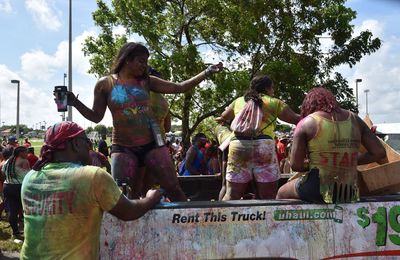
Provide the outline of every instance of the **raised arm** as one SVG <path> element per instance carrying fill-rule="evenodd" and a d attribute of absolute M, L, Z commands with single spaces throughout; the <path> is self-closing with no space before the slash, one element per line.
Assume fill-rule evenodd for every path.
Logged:
<path fill-rule="evenodd" d="M 281 112 L 278 116 L 279 119 L 288 123 L 295 124 L 295 125 L 299 122 L 301 118 L 299 114 L 297 114 L 288 106 L 286 106 Z"/>
<path fill-rule="evenodd" d="M 180 83 L 176 83 L 168 81 L 152 76 L 150 76 L 149 83 L 149 89 L 155 92 L 167 94 L 182 93 L 186 92 L 190 90 L 204 80 L 209 76 L 215 73 L 222 71 L 223 65 L 221 62 L 217 64 L 210 66 L 204 71 L 193 77 L 192 78 Z"/>
<path fill-rule="evenodd" d="M 89 108 L 78 99 L 72 92 L 68 92 L 68 104 L 74 107 L 87 119 L 98 124 L 103 118 L 106 110 L 108 93 L 107 91 L 111 86 L 111 79 L 106 77 L 102 77 L 96 84 L 94 91 L 94 98 L 93 105 L 92 109 Z"/>

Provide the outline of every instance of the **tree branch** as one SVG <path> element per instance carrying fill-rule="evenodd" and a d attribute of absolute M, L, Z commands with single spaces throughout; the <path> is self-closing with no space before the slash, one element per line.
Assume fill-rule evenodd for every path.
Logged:
<path fill-rule="evenodd" d="M 214 115 L 218 112 L 222 110 L 229 105 L 237 98 L 241 95 L 237 95 L 239 96 L 236 96 L 231 99 L 230 99 L 221 106 L 220 106 L 213 110 L 198 117 L 197 117 L 195 122 L 191 128 L 188 130 L 192 133 L 203 120 L 209 117 Z"/>

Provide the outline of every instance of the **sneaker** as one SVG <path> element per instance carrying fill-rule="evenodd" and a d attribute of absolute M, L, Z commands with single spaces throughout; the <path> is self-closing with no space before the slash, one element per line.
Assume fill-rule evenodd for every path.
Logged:
<path fill-rule="evenodd" d="M 15 234 L 14 235 L 13 233 L 12 238 L 15 243 L 19 243 L 23 242 L 24 238 L 23 234 L 19 233 Z"/>

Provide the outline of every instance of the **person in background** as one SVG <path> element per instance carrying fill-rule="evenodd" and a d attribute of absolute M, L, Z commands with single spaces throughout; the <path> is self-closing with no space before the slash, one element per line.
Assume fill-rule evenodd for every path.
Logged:
<path fill-rule="evenodd" d="M 24 141 L 23 146 L 27 147 L 25 148 L 31 147 L 31 141 L 30 143 L 28 138 L 25 138 Z"/>
<path fill-rule="evenodd" d="M 6 136 L 3 136 L 1 144 L 1 145 L 4 149 L 7 145 L 7 140 Z"/>
<path fill-rule="evenodd" d="M 19 146 L 14 148 L 12 156 L 6 161 L 2 167 L 1 173 L 5 175 L 1 178 L 5 178 L 4 185 L 4 196 L 7 201 L 7 203 L 9 210 L 9 222 L 11 226 L 14 239 L 22 239 L 21 233 L 18 227 L 18 214 L 22 208 L 21 199 L 21 188 L 23 180 L 25 176 L 30 169 L 29 162 L 27 159 L 27 148 L 23 146 Z"/>
<path fill-rule="evenodd" d="M 106 137 L 107 138 L 105 134 L 103 134 L 100 139 L 98 145 L 98 152 L 102 153 L 105 157 L 109 157 L 110 153 L 109 155 L 109 150 L 108 145 L 106 141 Z"/>
<path fill-rule="evenodd" d="M 137 174 L 140 167 L 147 166 L 150 173 L 154 175 L 166 192 L 166 196 L 172 201 L 186 201 L 186 197 L 181 188 L 175 173 L 174 166 L 161 137 L 160 125 L 156 120 L 150 106 L 150 91 L 167 94 L 183 93 L 189 91 L 208 77 L 215 73 L 222 71 L 223 67 L 222 63 L 212 65 L 202 72 L 192 78 L 180 83 L 175 83 L 148 75 L 148 61 L 150 54 L 147 48 L 139 43 L 130 42 L 122 46 L 117 55 L 112 70 L 113 74 L 100 79 L 95 86 L 93 106 L 89 108 L 79 101 L 72 92 L 68 92 L 68 104 L 76 108 L 86 119 L 98 123 L 103 119 L 107 106 L 110 110 L 113 118 L 113 143 L 111 155 L 112 161 L 112 175 L 120 185 L 124 181 L 128 182 L 129 186 L 133 187 L 132 179 Z"/>
<path fill-rule="evenodd" d="M 276 143 L 277 148 L 277 152 L 278 162 L 280 166 L 281 161 L 286 157 L 285 152 L 286 154 L 287 137 L 283 136 L 284 137 L 279 138 L 277 144 Z"/>
<path fill-rule="evenodd" d="M 233 120 L 237 114 L 238 115 L 249 100 L 253 100 L 255 104 L 261 108 L 263 112 L 263 116 L 261 126 L 261 130 L 254 139 L 235 135 L 230 142 L 229 146 L 228 163 L 226 176 L 227 184 L 226 193 L 223 200 L 238 200 L 244 195 L 248 186 L 254 180 L 257 194 L 259 199 L 271 199 L 275 197 L 278 187 L 278 182 L 280 177 L 279 166 L 276 153 L 276 148 L 274 139 L 275 135 L 274 133 L 277 118 L 291 124 L 296 124 L 300 120 L 300 116 L 292 111 L 284 102 L 274 97 L 274 88 L 272 80 L 267 75 L 261 75 L 253 78 L 247 91 L 244 96 L 237 98 L 222 114 L 217 120 L 220 122 Z"/>
<path fill-rule="evenodd" d="M 2 169 L 3 169 L 3 166 L 12 155 L 13 153 L 14 148 L 12 147 L 6 147 L 2 149 L 1 157 L 2 159 L 0 163 L 0 182 L 2 190 L 1 193 L 2 198 L 2 202 L 0 205 L 0 216 L 1 216 L 4 209 L 6 209 L 6 211 L 8 211 L 8 207 L 6 207 L 7 204 L 4 195 L 4 188 L 5 174 Z"/>
<path fill-rule="evenodd" d="M 96 152 L 94 149 L 93 144 L 94 143 L 90 142 L 89 147 L 90 150 L 89 151 L 91 160 L 91 164 L 90 165 L 96 166 L 101 168 L 105 167 L 107 172 L 111 174 L 111 166 L 109 162 L 107 157 L 102 153 L 100 152 Z"/>
<path fill-rule="evenodd" d="M 332 93 L 323 87 L 316 87 L 309 91 L 304 100 L 301 109 L 302 121 L 297 125 L 294 135 L 291 156 L 291 167 L 293 171 L 306 172 L 303 176 L 288 182 L 279 189 L 276 199 L 299 199 L 315 203 L 334 203 L 355 202 L 359 200 L 359 194 L 357 165 L 367 164 L 378 161 L 386 156 L 385 149 L 363 120 L 353 113 L 340 107 Z M 365 153 L 359 153 L 360 143 L 367 149 Z"/>
<path fill-rule="evenodd" d="M 203 133 L 198 133 L 193 137 L 191 146 L 188 150 L 186 154 L 184 165 L 184 171 L 179 175 L 186 176 L 197 175 L 201 175 L 206 174 L 206 169 L 204 157 L 202 150 L 207 142 L 207 138 L 205 134 Z"/>
<path fill-rule="evenodd" d="M 215 144 L 211 144 L 206 148 L 205 152 L 204 157 L 206 163 L 207 173 L 208 175 L 212 175 L 221 174 L 221 170 L 218 158 L 218 148 Z"/>
<path fill-rule="evenodd" d="M 3 152 L 4 149 L 1 145 L 0 147 L 0 219 L 2 218 L 2 214 L 5 207 L 3 192 L 3 186 L 4 178 L 2 177 L 1 170 L 4 159 Z"/>
<path fill-rule="evenodd" d="M 29 162 L 30 168 L 33 168 L 34 164 L 38 161 L 39 158 L 35 155 L 34 151 L 34 147 L 30 146 L 32 147 L 27 148 L 28 150 L 27 159 Z"/>
<path fill-rule="evenodd" d="M 290 156 L 291 142 L 287 142 L 289 143 L 286 145 L 284 157 L 280 162 L 280 169 L 281 173 L 287 174 L 292 172 L 290 164 Z"/>
<path fill-rule="evenodd" d="M 219 200 L 222 200 L 225 195 L 226 191 L 226 173 L 228 157 L 229 145 L 223 149 L 220 149 L 220 146 L 218 149 L 218 158 L 221 169 L 222 182 L 221 189 L 219 195 Z M 230 137 L 232 133 L 230 128 L 230 124 L 227 122 L 223 121 L 218 124 L 214 130 L 214 134 L 216 138 L 218 145 L 219 145 L 223 144 L 226 139 L 230 138 Z"/>
<path fill-rule="evenodd" d="M 5 147 L 10 147 L 10 146 L 15 148 L 19 146 L 18 141 L 17 141 L 15 136 L 9 136 L 8 139 L 7 146 Z"/>
<path fill-rule="evenodd" d="M 98 167 L 89 165 L 91 161 L 89 153 L 90 141 L 87 137 L 83 128 L 73 122 L 64 121 L 49 128 L 46 133 L 44 144 L 41 151 L 41 158 L 35 165 L 32 171 L 27 174 L 22 184 L 22 195 L 25 227 L 24 232 L 25 238 L 20 255 L 20 259 L 99 259 L 100 228 L 103 214 L 106 211 L 120 219 L 127 221 L 136 219 L 142 216 L 161 199 L 160 191 L 150 190 L 143 200 L 130 200 L 125 197 L 109 173 Z"/>

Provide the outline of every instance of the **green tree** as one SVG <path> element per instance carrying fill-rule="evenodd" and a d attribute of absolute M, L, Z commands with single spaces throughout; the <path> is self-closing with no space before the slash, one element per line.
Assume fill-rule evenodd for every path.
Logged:
<path fill-rule="evenodd" d="M 86 133 L 87 134 L 88 134 L 93 131 L 94 131 L 93 127 L 89 126 L 90 127 L 87 127 L 85 131 Z"/>
<path fill-rule="evenodd" d="M 105 125 L 99 124 L 94 127 L 94 131 L 96 131 L 101 135 L 107 135 L 107 127 Z"/>
<path fill-rule="evenodd" d="M 98 0 L 98 9 L 93 14 L 93 19 L 102 32 L 96 37 L 89 37 L 86 41 L 84 49 L 85 54 L 90 56 L 91 72 L 99 76 L 109 73 L 113 57 L 118 49 L 128 38 L 137 34 L 143 37 L 152 54 L 150 64 L 158 69 L 165 78 L 176 81 L 184 80 L 194 75 L 206 67 L 204 52 L 213 50 L 223 60 L 228 69 L 214 77 L 201 86 L 184 94 L 169 96 L 172 115 L 182 121 L 182 134 L 184 141 L 188 142 L 190 136 L 202 121 L 211 116 L 221 113 L 225 107 L 237 97 L 243 94 L 253 76 L 259 73 L 269 74 L 275 83 L 275 95 L 288 103 L 294 110 L 298 110 L 305 93 L 312 87 L 318 84 L 324 84 L 336 94 L 340 102 L 348 108 L 355 110 L 354 97 L 347 81 L 338 73 L 333 73 L 336 67 L 343 64 L 353 66 L 364 56 L 372 53 L 379 49 L 381 42 L 368 31 L 361 32 L 359 36 L 352 37 L 353 29 L 352 21 L 356 16 L 356 12 L 344 6 L 345 0 L 254 0 L 250 1 L 216 0 L 189 1 L 181 0 L 113 0 L 111 6 L 107 6 L 102 0 Z M 113 29 L 118 26 L 126 28 L 126 35 L 113 35 Z M 326 46 L 321 45 L 321 35 L 327 35 L 333 44 Z"/>
<path fill-rule="evenodd" d="M 107 127 L 107 135 L 111 135 L 113 130 L 113 127 Z"/>

